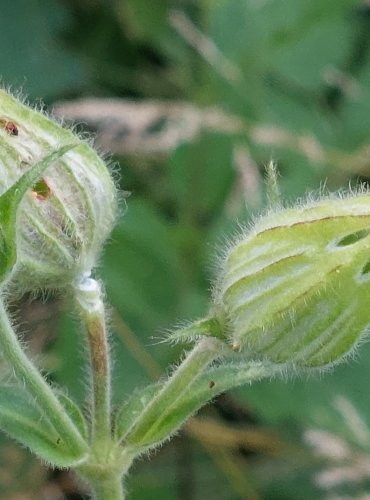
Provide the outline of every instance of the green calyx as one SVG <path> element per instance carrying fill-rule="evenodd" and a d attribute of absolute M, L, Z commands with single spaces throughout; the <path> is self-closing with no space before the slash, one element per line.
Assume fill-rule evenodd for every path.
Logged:
<path fill-rule="evenodd" d="M 110 174 L 105 164 L 90 146 L 43 114 L 27 107 L 3 90 L 0 90 L 0 194 L 5 197 L 2 203 L 0 227 L 2 238 L 0 250 L 6 271 L 0 276 L 3 280 L 11 267 L 13 269 L 8 284 L 13 290 L 22 292 L 42 289 L 57 289 L 67 287 L 90 273 L 114 224 L 117 206 L 116 190 Z M 17 242 L 17 258 L 15 263 L 14 243 L 9 244 L 10 240 Z M 14 199 L 14 192 L 20 187 L 24 190 Z M 11 235 L 6 234 L 5 226 L 10 228 Z M 34 172 L 35 176 L 31 180 L 29 172 Z M 6 203 L 12 206 L 10 215 L 10 208 L 4 207 Z"/>
<path fill-rule="evenodd" d="M 370 196 L 365 194 L 355 194 L 342 199 L 329 198 L 290 209 L 283 209 L 260 219 L 251 231 L 242 237 L 229 251 L 224 260 L 222 271 L 216 285 L 214 297 L 214 314 L 225 327 L 225 331 L 235 350 L 255 359 L 261 359 L 280 364 L 292 364 L 305 367 L 322 367 L 338 362 L 356 346 L 358 340 L 370 324 L 370 309 L 368 305 L 370 293 Z"/>
<path fill-rule="evenodd" d="M 4 193 L 0 197 L 0 284 L 4 282 L 10 275 L 16 263 L 17 252 L 16 251 L 16 216 L 18 208 L 27 190 L 32 187 L 45 170 L 50 165 L 74 147 L 74 145 L 67 145 L 57 150 L 44 158 L 30 169 L 14 184 Z"/>

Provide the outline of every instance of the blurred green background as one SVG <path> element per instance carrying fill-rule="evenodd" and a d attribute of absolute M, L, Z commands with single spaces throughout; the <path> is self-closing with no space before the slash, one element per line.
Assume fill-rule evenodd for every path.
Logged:
<path fill-rule="evenodd" d="M 122 191 L 122 214 L 102 259 L 98 273 L 104 280 L 111 313 L 115 395 L 119 403 L 135 388 L 161 376 L 181 356 L 181 348 L 159 343 L 167 329 L 183 321 L 201 317 L 207 310 L 213 274 L 217 273 L 217 256 L 232 234 L 265 207 L 264 171 L 271 158 L 277 163 L 283 197 L 289 201 L 325 186 L 332 191 L 370 180 L 370 2 L 366 0 L 109 0 L 11 0 L 0 4 L 0 75 L 4 86 L 24 92 L 32 103 L 44 102 L 47 109 L 95 136 L 98 149 L 110 159 Z M 150 458 L 136 463 L 126 484 L 132 500 L 269 499 L 274 500 L 370 498 L 370 345 L 363 345 L 352 361 L 324 375 L 316 373 L 258 383 L 222 396 L 204 410 L 177 437 Z M 46 302 L 21 302 L 21 330 L 55 382 L 67 386 L 70 394 L 83 404 L 86 381 L 81 334 L 74 318 L 67 314 L 69 303 L 53 297 Z M 0 496 L 5 499 L 87 499 L 83 488 L 67 472 L 50 471 L 3 436 L 0 451 Z"/>

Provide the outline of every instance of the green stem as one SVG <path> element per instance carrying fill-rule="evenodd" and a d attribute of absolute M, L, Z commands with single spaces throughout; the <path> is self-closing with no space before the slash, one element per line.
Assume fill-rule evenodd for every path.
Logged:
<path fill-rule="evenodd" d="M 201 374 L 208 365 L 217 358 L 221 356 L 221 349 L 218 340 L 213 338 L 202 338 L 198 343 L 174 372 L 170 378 L 165 382 L 160 392 L 153 398 L 149 404 L 142 412 L 136 420 L 132 428 L 128 433 L 125 440 L 126 444 L 140 447 L 144 447 L 151 444 L 152 437 L 154 436 L 157 429 L 171 412 L 170 410 Z"/>
<path fill-rule="evenodd" d="M 95 482 L 90 481 L 90 485 L 93 493 L 92 498 L 94 500 L 124 500 L 125 496 L 123 487 L 123 483 L 121 475 L 118 475 L 113 477 L 108 477 Z"/>
<path fill-rule="evenodd" d="M 22 349 L 15 332 L 9 320 L 8 315 L 2 300 L 0 300 L 0 344 L 3 352 L 3 356 L 12 367 L 16 376 L 28 389 L 44 412 L 49 421 L 51 422 L 71 451 L 82 454 L 87 452 L 87 444 L 83 439 L 80 434 L 51 388 L 31 361 L 26 355 Z"/>
<path fill-rule="evenodd" d="M 75 286 L 75 295 L 86 331 L 90 355 L 92 394 L 92 442 L 99 444 L 105 443 L 109 446 L 111 442 L 111 390 L 109 348 L 107 338 L 104 303 L 101 298 L 101 290 L 97 281 L 88 277 L 87 279 Z"/>

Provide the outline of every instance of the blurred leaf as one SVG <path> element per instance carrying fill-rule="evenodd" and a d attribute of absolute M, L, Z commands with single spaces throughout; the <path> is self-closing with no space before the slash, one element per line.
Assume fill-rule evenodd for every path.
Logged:
<path fill-rule="evenodd" d="M 0 15 L 0 44 L 2 48 L 0 54 L 1 76 L 6 85 L 25 86 L 26 91 L 34 97 L 42 96 L 47 99 L 73 88 L 81 87 L 86 77 L 84 69 L 78 60 L 63 49 L 60 42 L 56 37 L 56 32 L 65 29 L 67 17 L 66 12 L 59 2 L 44 0 L 13 0 L 15 1 L 2 3 Z"/>
<path fill-rule="evenodd" d="M 369 141 L 370 127 L 370 57 L 366 65 L 362 70 L 361 75 L 356 79 L 347 81 L 349 94 L 343 105 L 341 112 L 341 119 L 337 126 L 338 135 L 338 139 L 345 149 L 353 150 L 358 147 L 365 146 L 364 155 L 365 156 L 366 147 Z"/>
<path fill-rule="evenodd" d="M 223 210 L 226 197 L 231 187 L 234 176 L 232 165 L 232 142 L 226 136 L 216 135 L 205 135 L 191 144 L 180 147 L 172 157 L 169 168 L 169 174 L 170 190 L 176 202 L 180 217 L 191 222 L 195 225 L 208 223 L 208 217 L 213 216 Z"/>
<path fill-rule="evenodd" d="M 119 222 L 112 235 L 112 241 L 105 252 L 103 274 L 106 279 L 108 295 L 111 302 L 126 320 L 137 329 L 163 326 L 163 320 L 168 321 L 168 314 L 169 310 L 176 318 L 177 286 L 178 276 L 181 276 L 181 270 L 174 240 L 170 230 L 170 224 L 156 212 L 154 208 L 147 200 L 131 199 L 126 215 Z"/>
<path fill-rule="evenodd" d="M 166 17 L 167 14 L 169 1 L 167 0 L 158 0 L 154 3 L 149 2 L 146 0 L 119 0 L 117 8 L 118 14 L 124 25 L 128 26 L 132 33 L 138 38 L 156 43 L 162 32 L 167 28 Z"/>

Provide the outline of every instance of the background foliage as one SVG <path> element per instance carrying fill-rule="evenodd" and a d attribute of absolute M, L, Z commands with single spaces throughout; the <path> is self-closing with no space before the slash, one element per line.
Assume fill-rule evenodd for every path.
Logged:
<path fill-rule="evenodd" d="M 370 174 L 370 3 L 365 0 L 284 0 L 110 0 L 13 0 L 0 6 L 0 72 L 3 85 L 22 90 L 35 103 L 41 98 L 49 109 L 96 135 L 96 142 L 103 152 L 110 151 L 122 190 L 131 192 L 125 216 L 119 219 L 98 271 L 106 283 L 107 302 L 111 305 L 115 392 L 119 401 L 136 388 L 158 378 L 181 355 L 181 348 L 158 344 L 166 329 L 183 320 L 194 319 L 206 313 L 217 253 L 241 223 L 246 223 L 265 206 L 264 167 L 272 158 L 277 162 L 284 199 L 291 200 L 324 186 L 332 190 L 368 181 Z M 150 460 L 135 464 L 128 486 L 132 499 L 200 499 L 207 495 L 215 499 L 245 499 L 368 498 L 370 484 L 370 347 L 364 344 L 353 361 L 324 376 L 313 374 L 290 380 L 268 380 L 221 397 L 192 420 L 182 433 Z M 21 302 L 22 326 L 33 353 L 43 353 L 40 359 L 54 381 L 66 385 L 73 398 L 82 401 L 85 378 L 79 329 L 68 313 L 68 302 L 50 297 L 46 303 Z M 83 498 L 84 490 L 66 473 L 49 471 L 3 436 L 0 452 L 0 494 L 3 499 Z M 107 98 L 120 99 L 111 105 Z"/>

